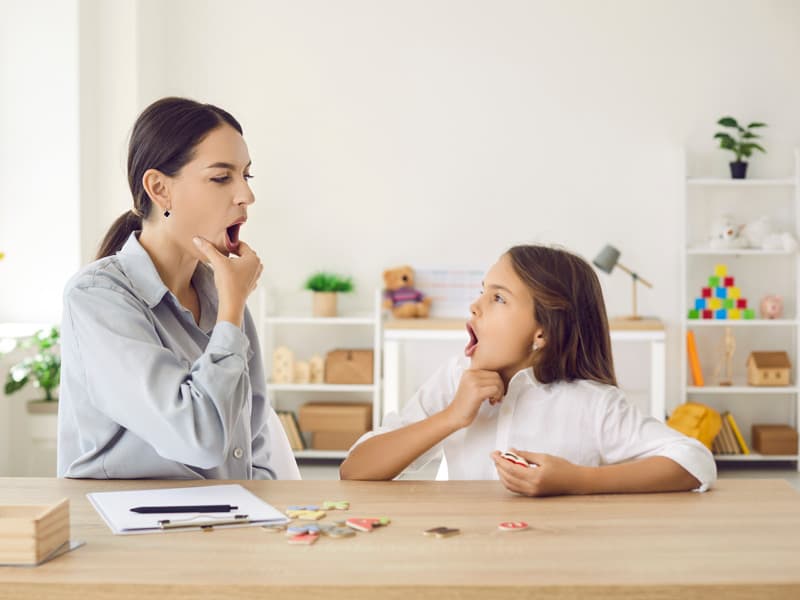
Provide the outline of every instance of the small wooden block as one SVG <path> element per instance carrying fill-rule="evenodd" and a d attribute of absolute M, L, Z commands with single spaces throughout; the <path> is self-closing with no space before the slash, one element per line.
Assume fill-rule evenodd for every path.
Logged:
<path fill-rule="evenodd" d="M 262 529 L 268 532 L 273 533 L 284 532 L 287 528 L 285 524 L 280 524 L 278 525 L 266 525 L 262 526 Z"/>
<path fill-rule="evenodd" d="M 352 536 L 356 535 L 356 531 L 348 527 L 335 527 L 326 532 L 329 537 L 334 538 L 352 537 Z"/>
<path fill-rule="evenodd" d="M 381 519 L 373 518 L 353 518 L 345 520 L 347 526 L 362 532 L 371 532 L 373 528 L 388 524 L 389 520 L 386 518 Z"/>
<path fill-rule="evenodd" d="M 294 536 L 289 538 L 288 543 L 295 545 L 310 545 L 316 542 L 319 537 L 319 533 L 314 534 L 308 533 Z"/>
<path fill-rule="evenodd" d="M 450 528 L 442 526 L 434 528 L 424 531 L 424 534 L 430 536 L 434 536 L 438 538 L 450 537 L 456 535 L 460 533 L 459 529 Z"/>
<path fill-rule="evenodd" d="M 324 517 L 327 514 L 323 511 L 294 510 L 286 510 L 286 515 L 293 519 L 304 520 L 318 520 Z"/>
<path fill-rule="evenodd" d="M 314 534 L 318 535 L 320 532 L 320 528 L 315 524 L 308 524 L 304 525 L 297 525 L 289 526 L 286 530 L 286 534 L 292 536 L 307 534 Z"/>
<path fill-rule="evenodd" d="M 322 507 L 323 510 L 348 510 L 350 505 L 349 501 L 324 501 Z"/>

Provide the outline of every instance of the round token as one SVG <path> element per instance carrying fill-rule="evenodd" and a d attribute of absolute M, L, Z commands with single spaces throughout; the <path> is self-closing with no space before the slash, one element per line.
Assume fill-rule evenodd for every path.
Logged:
<path fill-rule="evenodd" d="M 502 531 L 520 531 L 528 528 L 529 526 L 526 522 L 518 521 L 511 521 L 507 522 L 503 522 L 498 525 L 498 529 Z"/>

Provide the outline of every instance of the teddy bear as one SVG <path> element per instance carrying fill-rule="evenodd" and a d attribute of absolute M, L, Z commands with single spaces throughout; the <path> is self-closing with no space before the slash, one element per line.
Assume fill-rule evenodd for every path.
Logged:
<path fill-rule="evenodd" d="M 391 310 L 394 318 L 423 318 L 428 317 L 430 309 L 431 299 L 418 290 L 414 288 L 414 271 L 410 266 L 406 265 L 388 269 L 383 272 L 384 288 L 384 298 L 383 307 Z"/>
<path fill-rule="evenodd" d="M 712 223 L 711 236 L 709 242 L 709 247 L 713 249 L 735 249 L 746 248 L 748 245 L 748 238 L 742 235 L 743 225 L 736 225 L 730 215 L 721 215 Z"/>

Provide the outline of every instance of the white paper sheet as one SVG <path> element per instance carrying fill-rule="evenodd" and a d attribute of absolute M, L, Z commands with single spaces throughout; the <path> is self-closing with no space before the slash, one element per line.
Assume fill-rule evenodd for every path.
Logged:
<path fill-rule="evenodd" d="M 86 496 L 114 534 L 122 535 L 171 531 L 196 531 L 203 525 L 213 525 L 215 521 L 230 520 L 236 515 L 247 515 L 247 522 L 230 525 L 219 525 L 219 527 L 239 527 L 286 523 L 290 520 L 285 515 L 238 484 L 227 484 L 195 487 L 90 493 Z M 227 504 L 237 506 L 237 510 L 227 513 L 198 513 L 142 514 L 131 512 L 131 508 L 142 506 L 163 506 L 206 505 Z M 157 522 L 164 519 L 187 524 L 197 523 L 196 527 L 162 530 Z"/>

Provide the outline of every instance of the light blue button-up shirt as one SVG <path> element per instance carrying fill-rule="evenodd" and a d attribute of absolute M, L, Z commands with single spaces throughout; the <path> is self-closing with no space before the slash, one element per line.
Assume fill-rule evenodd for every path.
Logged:
<path fill-rule="evenodd" d="M 62 356 L 58 442 L 58 473 L 59 477 L 92 478 L 237 479 L 275 478 L 270 463 L 265 380 L 256 328 L 248 310 L 241 329 L 228 322 L 216 323 L 218 299 L 211 269 L 200 263 L 192 278 L 201 306 L 200 324 L 165 286 L 151 259 L 137 239 L 138 232 L 131 235 L 119 253 L 91 263 L 72 278 L 65 288 L 61 346 Z"/>

